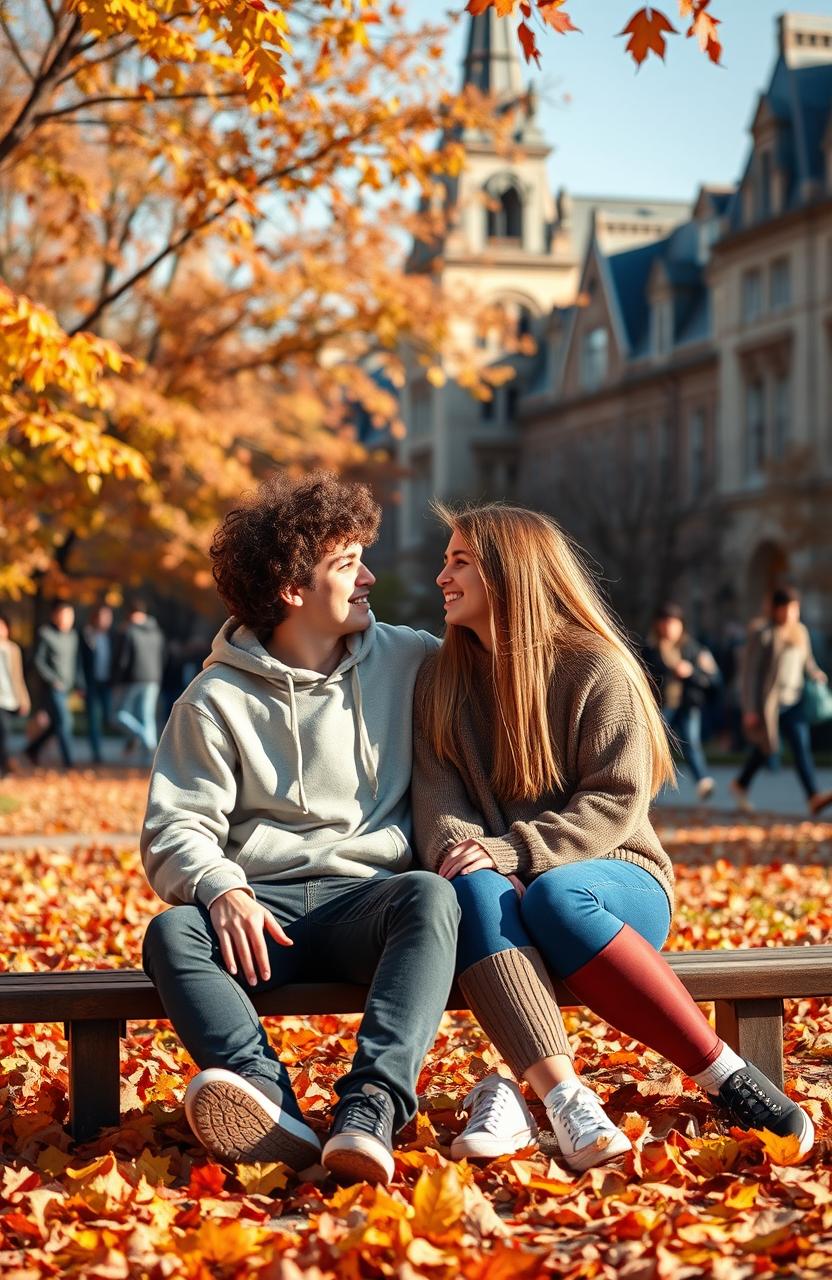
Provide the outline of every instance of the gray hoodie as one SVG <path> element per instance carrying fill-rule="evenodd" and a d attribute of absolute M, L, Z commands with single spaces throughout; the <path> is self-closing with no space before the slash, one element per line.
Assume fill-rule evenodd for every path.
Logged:
<path fill-rule="evenodd" d="M 253 632 L 230 619 L 217 635 L 203 669 L 175 704 L 155 757 L 141 843 L 143 864 L 151 885 L 160 897 L 173 905 L 197 900 L 207 907 L 224 892 L 256 881 L 336 876 L 369 877 L 403 871 L 411 864 L 409 791 L 412 755 L 412 698 L 417 670 L 439 642 L 427 633 L 376 623 L 372 616 L 368 630 L 347 637 L 347 653 L 332 675 L 288 667 L 268 653 Z"/>

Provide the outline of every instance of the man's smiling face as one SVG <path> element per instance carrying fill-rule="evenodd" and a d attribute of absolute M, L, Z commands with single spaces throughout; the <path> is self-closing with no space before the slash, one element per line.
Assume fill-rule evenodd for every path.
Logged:
<path fill-rule="evenodd" d="M 326 553 L 316 566 L 314 587 L 310 588 L 299 588 L 297 594 L 302 598 L 304 623 L 308 627 L 334 638 L 365 630 L 370 622 L 369 590 L 375 582 L 375 577 L 362 561 L 363 546 L 357 542 L 339 546 Z"/>

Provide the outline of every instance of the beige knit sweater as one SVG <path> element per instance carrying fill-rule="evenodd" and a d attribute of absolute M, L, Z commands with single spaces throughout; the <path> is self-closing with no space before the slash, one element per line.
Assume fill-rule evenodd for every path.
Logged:
<path fill-rule="evenodd" d="M 496 709 L 488 653 L 477 654 L 476 703 L 465 706 L 460 727 L 463 769 L 438 761 L 425 731 L 425 695 L 437 661 L 431 655 L 420 669 L 414 696 L 414 759 L 412 797 L 415 849 L 421 865 L 437 871 L 448 848 L 467 838 L 477 839 L 491 855 L 499 871 L 528 881 L 554 867 L 599 857 L 630 861 L 651 873 L 663 887 L 673 908 L 673 867 L 650 823 L 651 748 L 641 706 L 617 654 L 603 639 L 578 629 L 566 634 L 550 689 L 549 710 L 550 728 L 565 782 L 563 791 L 546 791 L 538 800 L 499 803 L 489 780 Z"/>

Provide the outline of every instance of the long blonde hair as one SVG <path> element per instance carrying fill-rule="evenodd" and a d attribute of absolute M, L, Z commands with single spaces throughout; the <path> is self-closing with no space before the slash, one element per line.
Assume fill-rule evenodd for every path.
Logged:
<path fill-rule="evenodd" d="M 484 582 L 489 605 L 493 683 L 497 708 L 491 782 L 498 797 L 504 800 L 536 799 L 548 789 L 563 789 L 563 761 L 557 759 L 549 726 L 549 690 L 563 645 L 581 643 L 572 629 L 567 642 L 562 633 L 569 624 L 590 636 L 600 636 L 614 650 L 638 700 L 649 735 L 652 755 L 652 794 L 676 777 L 666 731 L 646 674 L 601 599 L 596 583 L 567 536 L 551 517 L 518 507 L 494 503 L 452 509 L 437 501 L 432 508 L 450 530 L 458 532 L 465 541 Z M 461 765 L 458 731 L 462 707 L 474 695 L 473 678 L 477 642 L 472 632 L 463 626 L 448 626 L 426 701 L 427 732 L 438 757 Z"/>

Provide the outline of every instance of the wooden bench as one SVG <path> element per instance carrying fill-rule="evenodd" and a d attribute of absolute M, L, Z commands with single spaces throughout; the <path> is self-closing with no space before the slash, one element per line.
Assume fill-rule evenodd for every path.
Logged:
<path fill-rule="evenodd" d="M 142 972 L 129 969 L 0 974 L 0 1022 L 5 1024 L 63 1022 L 68 1043 L 70 1131 L 78 1141 L 88 1141 L 103 1128 L 120 1123 L 119 1051 L 127 1020 L 146 1022 L 165 1017 L 155 988 Z M 751 1059 L 780 1086 L 783 1081 L 783 999 L 832 995 L 832 945 L 725 951 L 665 953 L 670 964 L 697 1002 L 715 1002 L 717 1033 L 739 1053 Z M 364 987 L 334 984 L 291 985 L 254 997 L 259 1015 L 292 1015 L 361 1013 L 367 993 Z M 455 987 L 448 1000 L 449 1011 L 467 1008 L 460 992 Z M 559 1002 L 565 1007 L 577 1003 L 566 987 L 556 983 Z"/>

